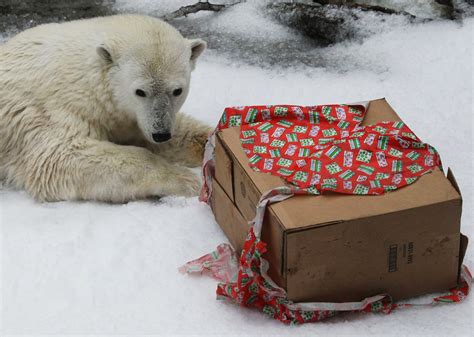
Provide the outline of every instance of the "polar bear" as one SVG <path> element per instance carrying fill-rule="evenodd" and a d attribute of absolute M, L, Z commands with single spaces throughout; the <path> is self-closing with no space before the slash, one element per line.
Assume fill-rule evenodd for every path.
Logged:
<path fill-rule="evenodd" d="M 138 15 L 119 15 L 57 24 L 46 24 L 22 32 L 0 47 L 0 178 L 10 185 L 27 191 L 39 201 L 80 200 L 92 200 L 122 202 L 139 198 L 172 195 L 195 195 L 199 187 L 199 179 L 187 166 L 198 166 L 202 159 L 203 147 L 211 128 L 178 112 L 188 95 L 190 76 L 197 59 L 206 47 L 206 43 L 199 39 L 186 39 L 170 25 L 156 18 Z"/>

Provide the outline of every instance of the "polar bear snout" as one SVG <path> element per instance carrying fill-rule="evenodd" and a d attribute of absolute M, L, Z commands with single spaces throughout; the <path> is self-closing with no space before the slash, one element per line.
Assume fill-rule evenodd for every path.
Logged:
<path fill-rule="evenodd" d="M 171 133 L 153 133 L 152 136 L 153 140 L 158 143 L 164 142 L 169 140 L 170 138 L 171 140 Z"/>

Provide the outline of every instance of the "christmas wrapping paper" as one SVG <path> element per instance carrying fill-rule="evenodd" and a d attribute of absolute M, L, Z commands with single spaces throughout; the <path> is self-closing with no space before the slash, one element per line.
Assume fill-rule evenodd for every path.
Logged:
<path fill-rule="evenodd" d="M 353 105 L 327 105 L 306 107 L 294 106 L 256 106 L 229 108 L 225 110 L 218 127 L 222 129 L 236 125 L 241 125 L 241 136 L 242 146 L 249 159 L 249 165 L 255 170 L 280 176 L 290 183 L 313 194 L 318 194 L 328 190 L 348 194 L 379 194 L 411 184 L 420 176 L 441 165 L 440 158 L 434 148 L 424 143 L 402 122 L 383 122 L 368 126 L 361 126 L 367 107 L 366 102 Z"/>

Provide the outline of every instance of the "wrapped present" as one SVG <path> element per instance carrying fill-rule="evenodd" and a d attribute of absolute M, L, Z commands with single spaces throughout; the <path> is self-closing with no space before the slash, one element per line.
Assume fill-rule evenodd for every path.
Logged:
<path fill-rule="evenodd" d="M 434 148 L 422 142 L 401 120 L 384 99 L 365 103 L 303 107 L 280 105 L 227 108 L 216 132 L 208 142 L 203 169 L 205 179 L 201 199 L 210 203 L 216 218 L 235 250 L 234 255 L 220 245 L 217 251 L 187 264 L 183 271 L 209 273 L 220 280 L 217 296 L 247 307 L 253 307 L 282 322 L 293 324 L 319 321 L 343 311 L 386 312 L 410 306 L 396 301 L 428 293 L 453 289 L 449 294 L 435 298 L 429 305 L 460 301 L 467 296 L 471 279 L 469 272 L 461 264 L 468 240 L 460 233 L 461 195 L 451 171 L 445 177 L 439 156 Z M 258 111 L 250 123 L 237 117 L 246 116 L 252 108 Z M 260 137 L 262 133 L 269 134 L 269 139 Z"/>

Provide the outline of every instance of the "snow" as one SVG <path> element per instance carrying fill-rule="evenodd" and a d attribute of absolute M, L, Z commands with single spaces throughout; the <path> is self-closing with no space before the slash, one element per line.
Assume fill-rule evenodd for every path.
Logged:
<path fill-rule="evenodd" d="M 461 304 L 395 311 L 390 315 L 371 314 L 345 315 L 321 323 L 290 327 L 269 319 L 264 314 L 215 299 L 215 281 L 207 278 L 182 275 L 176 269 L 182 264 L 212 250 L 226 239 L 215 222 L 210 209 L 195 198 L 168 197 L 158 201 L 139 201 L 118 205 L 90 202 L 37 203 L 24 192 L 3 188 L 0 192 L 1 313 L 0 335 L 17 334 L 36 335 L 47 334 L 66 334 L 194 335 L 209 336 L 254 335 L 263 336 L 290 335 L 295 336 L 342 335 L 471 336 L 473 329 L 473 296 Z M 473 61 L 472 48 L 474 19 L 465 19 L 463 23 L 442 21 L 413 25 L 394 24 L 389 30 L 369 27 L 374 33 L 360 41 L 343 43 L 311 51 L 322 57 L 319 66 L 309 66 L 302 62 L 294 62 L 289 66 L 267 59 L 258 53 L 243 59 L 217 48 L 203 55 L 193 76 L 190 95 L 182 110 L 208 123 L 215 124 L 225 106 L 233 105 L 290 103 L 303 104 L 340 103 L 385 97 L 420 138 L 436 147 L 442 156 L 444 167 L 452 167 L 463 194 L 462 233 L 474 238 L 473 213 Z M 261 32 L 252 24 L 259 20 L 255 13 L 248 13 L 254 4 L 244 4 L 248 11 L 236 7 L 232 12 L 215 15 L 211 27 L 222 27 L 224 36 L 240 36 L 239 44 L 265 40 L 286 42 L 293 38 L 307 40 L 284 28 L 264 24 Z M 464 262 L 473 269 L 474 254 L 470 247 Z M 242 27 L 252 27 L 253 33 L 238 33 Z M 132 2 L 119 0 L 124 5 L 133 7 Z M 294 60 L 308 55 L 294 53 Z M 241 16 L 241 27 L 233 25 Z M 203 14 L 189 20 L 195 20 L 210 14 Z"/>

